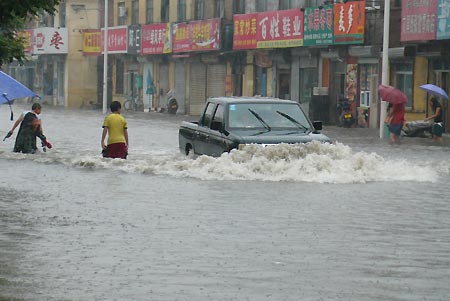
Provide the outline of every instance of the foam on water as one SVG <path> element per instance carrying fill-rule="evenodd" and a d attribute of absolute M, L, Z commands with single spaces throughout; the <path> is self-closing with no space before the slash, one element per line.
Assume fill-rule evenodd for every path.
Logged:
<path fill-rule="evenodd" d="M 108 169 L 131 173 L 162 175 L 176 177 L 190 177 L 205 180 L 240 180 L 263 181 L 310 182 L 323 183 L 359 183 L 383 181 L 403 181 L 436 182 L 443 173 L 448 174 L 450 170 L 450 164 L 432 164 L 428 162 L 414 163 L 404 160 L 386 159 L 376 153 L 358 152 L 353 152 L 350 147 L 340 143 L 332 144 L 323 144 L 316 142 L 306 144 L 290 145 L 286 144 L 264 147 L 257 145 L 249 145 L 241 150 L 234 150 L 217 158 L 207 156 L 189 157 L 180 154 L 158 153 L 132 156 L 127 160 L 101 158 L 99 154 L 88 154 L 73 156 L 73 154 L 55 151 L 33 155 L 29 155 L 0 152 L 0 157 L 18 160 L 31 160 L 35 162 L 46 164 L 61 164 L 77 168 L 92 169 Z"/>

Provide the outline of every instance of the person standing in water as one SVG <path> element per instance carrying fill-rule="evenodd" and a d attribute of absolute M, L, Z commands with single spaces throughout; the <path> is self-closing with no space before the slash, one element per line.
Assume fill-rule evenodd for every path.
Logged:
<path fill-rule="evenodd" d="M 113 101 L 110 105 L 111 114 L 105 117 L 103 125 L 103 130 L 102 134 L 101 143 L 103 157 L 113 158 L 117 158 L 126 159 L 128 152 L 128 135 L 127 122 L 125 118 L 121 115 L 121 103 L 117 101 Z M 105 139 L 108 134 L 107 145 L 105 145 Z"/>
<path fill-rule="evenodd" d="M 19 131 L 17 135 L 13 152 L 31 153 L 33 154 L 37 151 L 36 141 L 36 137 L 40 138 L 44 147 L 52 148 L 51 143 L 47 141 L 46 137 L 43 134 L 42 125 L 41 121 L 40 116 L 42 109 L 41 105 L 38 103 L 33 103 L 31 111 L 26 111 L 21 114 L 14 124 L 12 128 L 8 133 L 7 137 L 10 137 L 13 133 L 16 127 L 20 125 Z"/>
<path fill-rule="evenodd" d="M 434 97 L 430 99 L 429 103 L 432 108 L 433 114 L 424 119 L 425 122 L 434 118 L 434 122 L 432 128 L 432 130 L 433 140 L 437 142 L 442 143 L 442 136 L 444 128 L 443 123 L 443 114 L 442 107 L 438 100 Z"/>

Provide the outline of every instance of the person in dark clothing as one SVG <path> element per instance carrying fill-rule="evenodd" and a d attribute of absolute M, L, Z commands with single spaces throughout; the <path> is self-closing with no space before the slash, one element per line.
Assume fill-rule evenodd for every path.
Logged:
<path fill-rule="evenodd" d="M 425 122 L 434 118 L 434 123 L 432 127 L 432 133 L 434 141 L 441 143 L 442 141 L 442 136 L 444 128 L 443 123 L 443 114 L 442 107 L 438 100 L 434 97 L 430 99 L 429 103 L 432 108 L 433 114 L 424 119 Z"/>
<path fill-rule="evenodd" d="M 30 111 L 23 112 L 16 121 L 11 129 L 8 134 L 10 136 L 12 135 L 16 127 L 20 125 L 19 131 L 17 135 L 14 147 L 14 152 L 30 153 L 34 154 L 37 150 L 36 141 L 36 137 L 40 138 L 44 147 L 52 148 L 52 146 L 47 140 L 45 136 L 42 131 L 41 122 L 39 115 L 41 112 L 42 106 L 38 103 L 34 103 L 32 106 L 32 110 Z"/>

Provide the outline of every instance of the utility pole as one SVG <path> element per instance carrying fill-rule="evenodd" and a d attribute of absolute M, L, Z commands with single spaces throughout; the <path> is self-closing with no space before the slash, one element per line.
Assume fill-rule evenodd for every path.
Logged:
<path fill-rule="evenodd" d="M 388 53 L 389 49 L 389 38 L 390 16 L 390 0 L 384 0 L 384 25 L 383 40 L 382 63 L 382 85 L 389 85 L 389 57 Z M 387 102 L 381 100 L 380 107 L 380 138 L 384 138 L 384 121 L 386 117 Z"/>
<path fill-rule="evenodd" d="M 104 13 L 104 39 L 103 48 L 104 52 L 103 73 L 103 114 L 106 114 L 107 110 L 107 97 L 108 97 L 107 93 L 108 87 L 107 88 L 108 67 L 108 43 L 107 39 L 108 35 L 108 0 L 105 0 L 104 3 L 105 12 Z"/>

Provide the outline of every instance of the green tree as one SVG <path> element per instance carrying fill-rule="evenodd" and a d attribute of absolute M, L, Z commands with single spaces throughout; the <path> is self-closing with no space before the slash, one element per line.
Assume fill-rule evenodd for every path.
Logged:
<path fill-rule="evenodd" d="M 62 0 L 0 0 L 0 66 L 6 63 L 10 63 L 15 59 L 22 63 L 26 60 L 24 49 L 24 44 L 22 39 L 16 35 L 17 32 L 24 29 L 25 25 L 31 20 L 42 12 L 46 12 L 53 15 L 57 9 L 57 6 Z"/>

